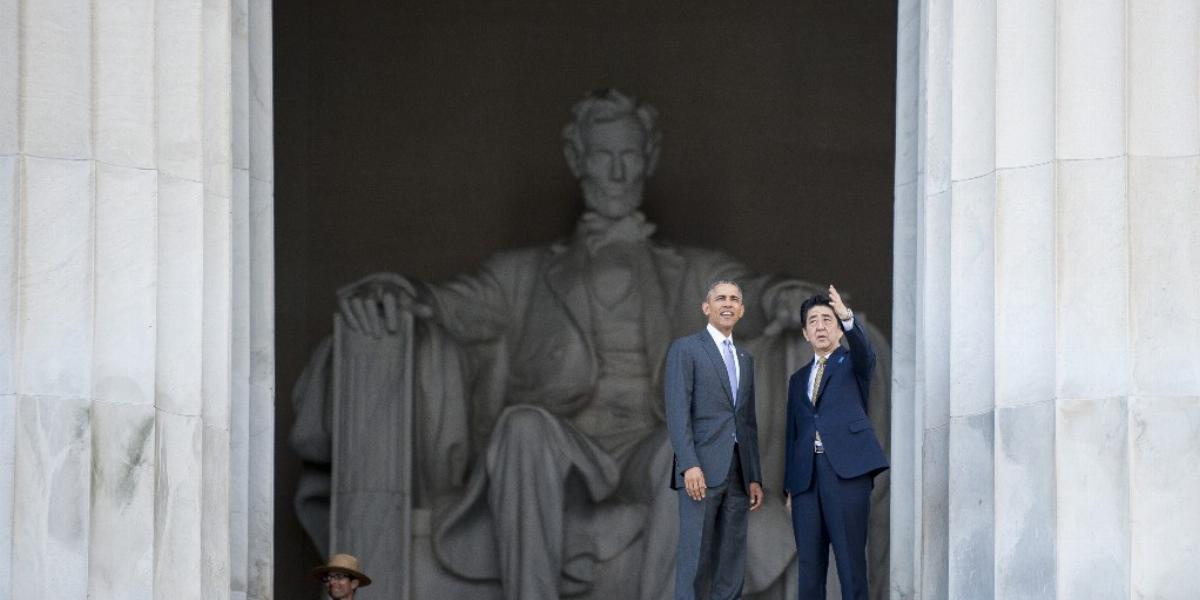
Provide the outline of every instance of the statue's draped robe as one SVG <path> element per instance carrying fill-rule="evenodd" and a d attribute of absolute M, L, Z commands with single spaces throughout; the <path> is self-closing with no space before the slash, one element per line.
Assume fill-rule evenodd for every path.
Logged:
<path fill-rule="evenodd" d="M 502 555 L 517 545 L 538 543 L 508 531 L 516 516 L 492 514 L 499 505 L 506 511 L 549 510 L 542 497 L 516 499 L 537 483 L 519 480 L 518 468 L 487 461 L 521 461 L 507 437 L 525 437 L 532 430 L 571 473 L 560 480 L 577 489 L 556 491 L 562 544 L 554 564 L 562 573 L 562 592 L 581 592 L 589 586 L 595 565 L 615 557 L 645 534 L 645 548 L 669 549 L 672 556 L 648 556 L 641 562 L 643 598 L 669 591 L 675 535 L 674 492 L 669 491 L 670 452 L 657 447 L 656 435 L 665 443 L 661 375 L 668 342 L 703 327 L 700 305 L 712 280 L 737 280 L 747 300 L 747 311 L 734 332 L 740 343 L 755 355 L 760 444 L 768 505 L 750 517 L 747 593 L 762 589 L 779 579 L 794 554 L 787 514 L 779 506 L 787 377 L 807 356 L 792 337 L 761 335 L 767 319 L 763 309 L 782 288 L 797 287 L 810 294 L 820 289 L 796 280 L 755 276 L 723 253 L 636 240 L 597 247 L 581 234 L 564 243 L 496 254 L 477 271 L 442 284 L 422 284 L 420 297 L 434 307 L 434 320 L 419 323 L 416 345 L 417 506 L 435 509 L 433 544 L 439 561 L 448 571 L 467 579 L 498 579 L 504 569 Z M 330 348 L 325 342 L 314 355 L 293 393 L 298 415 L 291 442 L 307 463 L 295 501 L 302 523 L 315 540 L 328 540 Z M 645 460 L 649 493 L 670 495 L 666 512 L 651 498 L 619 493 L 631 467 L 621 463 Z M 527 548 L 509 558 L 542 561 Z M 644 366 L 626 364 L 635 353 L 644 354 Z M 637 297 L 639 303 L 620 302 L 621 292 Z M 606 278 L 605 268 L 627 271 Z M 507 473 L 503 481 L 489 481 L 500 472 Z M 606 406 L 620 414 L 604 418 Z"/>

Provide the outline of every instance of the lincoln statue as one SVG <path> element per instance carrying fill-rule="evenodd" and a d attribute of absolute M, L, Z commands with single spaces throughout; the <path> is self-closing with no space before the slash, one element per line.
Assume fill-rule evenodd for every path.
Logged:
<path fill-rule="evenodd" d="M 388 272 L 369 275 L 340 289 L 337 321 L 349 339 L 372 344 L 400 336 L 408 340 L 412 382 L 409 398 L 375 397 L 370 402 L 412 404 L 412 508 L 429 514 L 430 564 L 437 566 L 423 589 L 432 594 L 441 581 L 490 585 L 497 597 L 524 600 L 583 597 L 669 598 L 673 588 L 678 499 L 670 485 L 672 453 L 664 422 L 663 363 L 670 340 L 704 327 L 699 305 L 712 281 L 737 281 L 743 290 L 745 314 L 737 329 L 758 356 L 758 406 L 767 506 L 751 515 L 746 593 L 779 591 L 794 554 L 788 517 L 779 496 L 782 469 L 782 424 L 787 372 L 808 358 L 798 337 L 801 301 L 824 288 L 792 277 L 756 274 L 723 252 L 675 245 L 659 239 L 641 211 L 645 183 L 658 165 L 661 138 L 655 109 L 615 90 L 600 90 L 578 102 L 562 135 L 566 164 L 580 183 L 584 209 L 573 231 L 555 244 L 497 252 L 475 271 L 440 282 L 418 281 Z M 294 393 L 298 416 L 290 438 L 308 466 L 296 498 L 301 520 L 321 550 L 355 552 L 378 572 L 380 567 L 359 548 L 329 549 L 330 503 L 338 503 L 329 468 L 335 431 L 330 415 L 340 358 L 329 340 L 316 350 Z M 886 366 L 872 396 L 886 402 Z M 373 514 L 354 515 L 369 525 Z"/>

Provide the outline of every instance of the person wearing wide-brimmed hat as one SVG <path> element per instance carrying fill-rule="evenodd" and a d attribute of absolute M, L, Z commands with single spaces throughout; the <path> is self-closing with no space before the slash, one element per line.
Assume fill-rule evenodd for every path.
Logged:
<path fill-rule="evenodd" d="M 327 564 L 313 569 L 312 576 L 323 583 L 330 598 L 334 600 L 352 600 L 357 589 L 371 584 L 371 579 L 360 570 L 359 560 L 355 556 L 348 554 L 335 554 Z"/>

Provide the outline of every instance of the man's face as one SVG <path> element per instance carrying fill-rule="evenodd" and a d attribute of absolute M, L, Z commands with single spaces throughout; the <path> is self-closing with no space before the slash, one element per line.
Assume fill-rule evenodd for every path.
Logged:
<path fill-rule="evenodd" d="M 335 572 L 327 573 L 323 578 L 329 597 L 334 600 L 346 600 L 352 598 L 359 584 L 358 580 L 343 573 Z"/>
<path fill-rule="evenodd" d="M 739 288 L 733 284 L 723 283 L 715 286 L 702 306 L 702 311 L 708 318 L 708 322 L 726 336 L 730 335 L 735 324 L 744 314 L 743 300 Z"/>
<path fill-rule="evenodd" d="M 593 123 L 583 131 L 584 151 L 581 186 L 583 191 L 585 203 L 590 210 L 612 219 L 617 219 L 630 215 L 638 209 L 642 203 L 647 159 L 644 150 L 646 135 L 638 121 L 630 116 L 613 121 Z"/>
<path fill-rule="evenodd" d="M 831 307 L 824 305 L 816 305 L 809 310 L 805 318 L 803 334 L 805 338 L 812 346 L 815 352 L 821 355 L 827 355 L 836 349 L 843 335 L 843 332 Z"/>

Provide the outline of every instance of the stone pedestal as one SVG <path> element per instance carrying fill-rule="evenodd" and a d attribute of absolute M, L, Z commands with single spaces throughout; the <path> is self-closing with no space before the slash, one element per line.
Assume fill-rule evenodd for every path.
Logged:
<path fill-rule="evenodd" d="M 271 593 L 274 377 L 273 334 L 271 25 L 269 2 L 0 0 L 0 598 L 129 599 L 269 598 Z"/>
<path fill-rule="evenodd" d="M 899 3 L 894 349 L 892 598 L 1187 598 L 1199 588 L 1200 475 L 1193 466 L 1200 461 L 1200 78 L 1200 6 L 1190 1 L 1049 0 L 992 3 L 910 0 Z"/>
<path fill-rule="evenodd" d="M 340 315 L 334 317 L 334 364 L 344 368 L 334 368 L 330 417 L 332 442 L 329 557 L 346 548 L 369 560 L 373 573 L 371 594 L 396 600 L 413 599 L 413 567 L 414 449 L 415 419 L 414 398 L 414 321 L 411 313 L 404 311 L 399 314 L 396 335 L 376 338 L 349 328 Z"/>

